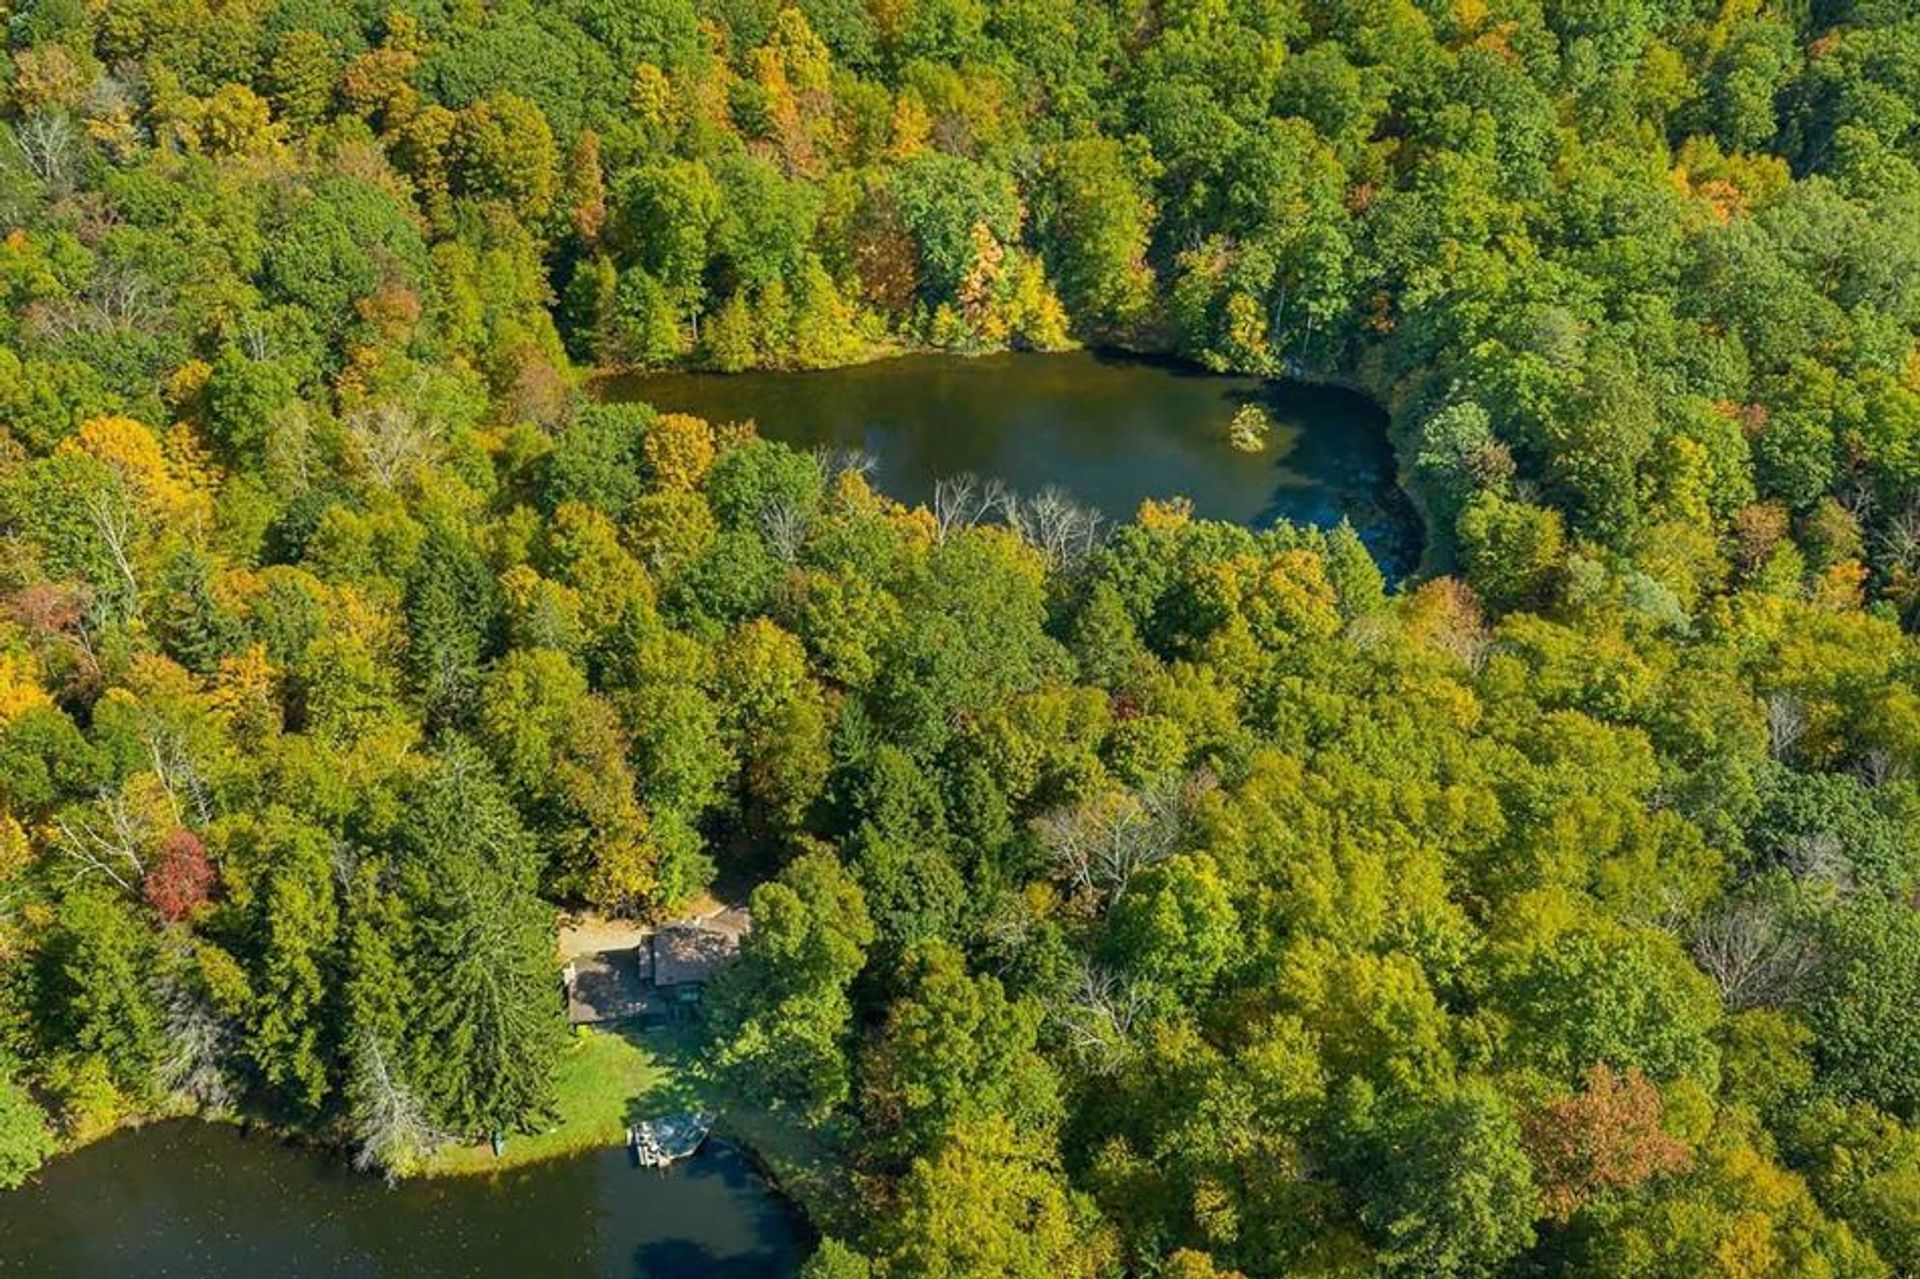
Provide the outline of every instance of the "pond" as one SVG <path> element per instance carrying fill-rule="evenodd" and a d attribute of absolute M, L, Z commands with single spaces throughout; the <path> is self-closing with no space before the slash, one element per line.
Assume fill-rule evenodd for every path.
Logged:
<path fill-rule="evenodd" d="M 805 373 L 655 374 L 609 379 L 602 393 L 721 421 L 754 419 L 763 435 L 797 446 L 864 450 L 877 461 L 876 487 L 907 502 L 927 501 L 938 479 L 968 473 L 999 480 L 1028 496 L 1053 485 L 1112 519 L 1130 519 L 1143 498 L 1189 497 L 1197 515 L 1263 527 L 1281 518 L 1328 527 L 1347 517 L 1391 575 L 1410 572 L 1419 555 L 1419 524 L 1398 484 L 1383 411 L 1356 392 L 1299 383 L 1214 375 L 1168 361 L 1076 352 L 964 357 L 913 355 L 839 369 Z M 1227 425 L 1238 407 L 1259 402 L 1276 424 L 1268 449 L 1256 454 L 1237 451 L 1228 442 Z"/>
<path fill-rule="evenodd" d="M 353 1173 L 339 1159 L 214 1124 L 183 1119 L 116 1135 L 46 1166 L 36 1184 L 0 1194 L 0 1274 L 38 1276 L 181 1276 L 199 1279 L 252 1276 L 618 1276 L 624 1279 L 741 1279 L 794 1274 L 810 1245 L 804 1224 L 738 1153 L 718 1145 L 665 1173 L 635 1169 L 624 1151 L 613 1149 L 477 1178 L 406 1182 L 390 1190 L 379 1179 Z"/>

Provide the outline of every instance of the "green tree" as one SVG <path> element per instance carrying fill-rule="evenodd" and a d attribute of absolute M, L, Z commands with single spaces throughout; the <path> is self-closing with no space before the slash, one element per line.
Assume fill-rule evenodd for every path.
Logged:
<path fill-rule="evenodd" d="M 646 819 L 634 796 L 634 779 L 627 762 L 627 743 L 610 706 L 589 692 L 586 677 L 565 654 L 549 649 L 511 651 L 489 674 L 481 695 L 478 723 L 492 755 L 548 859 L 550 883 L 601 905 L 626 908 L 652 899 L 658 888 L 656 853 Z"/>
<path fill-rule="evenodd" d="M 1088 1203 L 1064 1188 L 1058 1169 L 1002 1120 L 988 1117 L 983 1123 L 959 1129 L 933 1153 L 917 1160 L 900 1185 L 898 1210 L 875 1231 L 885 1243 L 881 1262 L 888 1271 L 953 1279 L 1092 1277 L 1102 1272 L 1111 1259 L 1112 1244 Z"/>
<path fill-rule="evenodd" d="M 552 208 L 557 187 L 559 154 L 545 115 L 535 103 L 510 93 L 499 93 L 472 104 L 458 114 L 452 137 L 457 191 L 477 197 L 504 199 L 520 218 L 536 222 L 546 217 Z"/>
<path fill-rule="evenodd" d="M 681 312 L 697 323 L 706 306 L 703 277 L 711 252 L 711 241 L 721 215 L 722 190 L 709 169 L 697 159 L 646 166 L 631 170 L 617 182 L 608 237 L 626 255 L 628 263 L 640 266 L 666 289 Z"/>
<path fill-rule="evenodd" d="M 798 857 L 774 880 L 755 889 L 751 901 L 755 927 L 743 942 L 740 960 L 724 978 L 717 1001 L 723 1038 L 720 1062 L 748 1095 L 790 1103 L 817 1119 L 845 1100 L 852 1089 L 848 1053 L 853 1013 L 847 989 L 862 968 L 875 934 L 859 887 L 830 853 L 812 852 Z"/>
<path fill-rule="evenodd" d="M 871 1263 L 857 1251 L 836 1239 L 829 1237 L 822 1241 L 819 1247 L 802 1268 L 801 1273 L 802 1279 L 870 1279 L 872 1272 Z"/>
<path fill-rule="evenodd" d="M 69 893 L 60 903 L 55 933 L 39 954 L 42 998 L 48 1001 L 41 1024 L 58 1036 L 57 1047 L 97 1060 L 119 1090 L 138 1101 L 154 1097 L 165 1052 L 165 1025 L 153 977 L 156 965 L 154 939 L 121 898 L 94 884 Z"/>
<path fill-rule="evenodd" d="M 771 835 L 786 836 L 799 832 L 824 785 L 831 762 L 827 748 L 828 728 L 824 698 L 807 667 L 805 650 L 798 639 L 762 617 L 736 628 L 716 657 L 714 685 L 722 704 L 732 712 L 726 740 L 741 763 L 741 780 L 749 819 Z"/>
<path fill-rule="evenodd" d="M 315 1114 L 332 1093 L 337 1010 L 331 995 L 336 983 L 335 942 L 340 928 L 332 841 L 325 832 L 299 823 L 285 812 L 268 814 L 245 854 L 257 877 L 247 929 L 252 966 L 246 1035 L 249 1052 L 266 1083 L 298 1110 Z"/>
<path fill-rule="evenodd" d="M 715 370 L 724 373 L 739 372 L 755 366 L 758 361 L 753 320 L 744 290 L 736 290 L 729 296 L 706 326 L 703 338 L 704 362 Z"/>
<path fill-rule="evenodd" d="M 1070 316 L 1093 333 L 1125 336 L 1142 320 L 1153 299 L 1154 278 L 1145 258 L 1153 219 L 1152 205 L 1141 187 L 1138 161 L 1117 141 L 1095 137 L 1059 143 L 1045 154 L 1035 209 L 1036 230 L 1044 237 Z"/>
<path fill-rule="evenodd" d="M 940 151 L 924 151 L 910 158 L 893 173 L 892 188 L 904 224 L 915 243 L 927 302 L 954 301 L 976 254 L 975 227 L 981 227 L 1000 244 L 1012 243 L 1018 230 L 1019 210 L 1015 189 L 1005 176 L 966 159 Z"/>
<path fill-rule="evenodd" d="M 553 1098 L 553 1074 L 565 1040 L 552 940 L 553 912 L 537 897 L 538 863 L 520 820 L 479 751 L 456 739 L 449 744 L 411 798 L 401 833 L 400 883 L 414 915 L 414 942 L 406 958 L 407 977 L 415 984 L 413 1038 L 417 1085 L 440 1125 L 462 1134 L 532 1130 L 548 1113 Z"/>
<path fill-rule="evenodd" d="M 281 34 L 265 70 L 266 88 L 277 117 L 303 131 L 321 122 L 330 104 L 342 67 L 334 46 L 323 33 L 311 30 L 292 30 Z"/>
<path fill-rule="evenodd" d="M 493 647 L 499 606 L 498 585 L 490 569 L 464 530 L 442 524 L 430 529 L 407 579 L 405 605 L 409 640 L 408 661 L 414 686 L 437 722 L 458 723 L 469 713 L 479 683 L 481 663 Z"/>
<path fill-rule="evenodd" d="M 410 212 L 386 192 L 355 178 L 326 176 L 315 182 L 308 197 L 287 199 L 284 211 L 269 221 L 271 249 L 265 254 L 265 281 L 271 296 L 304 309 L 307 323 L 331 340 L 338 340 L 351 328 L 357 301 L 372 294 L 389 274 L 396 274 L 402 282 L 416 285 L 430 277 L 427 250 Z"/>
<path fill-rule="evenodd" d="M 9 1190 L 21 1185 L 57 1149 L 45 1115 L 29 1094 L 8 1073 L 0 1073 L 0 1190 Z"/>
<path fill-rule="evenodd" d="M 1492 608 L 1503 609 L 1542 604 L 1550 592 L 1564 553 L 1563 521 L 1557 511 L 1484 493 L 1473 498 L 1461 513 L 1456 530 L 1468 582 Z"/>
<path fill-rule="evenodd" d="M 1351 1171 L 1361 1202 L 1360 1214 L 1388 1274 L 1467 1276 L 1495 1274 L 1532 1243 L 1538 1203 L 1518 1124 L 1501 1098 L 1486 1083 L 1472 1079 L 1452 1095 L 1380 1104 L 1378 1124 L 1351 1152 L 1368 1160 Z"/>
<path fill-rule="evenodd" d="M 1711 1037 L 1720 1016 L 1718 994 L 1669 937 L 1658 933 L 1573 931 L 1540 947 L 1519 963 L 1502 986 L 1502 1003 L 1514 1019 L 1516 1046 L 1535 1065 L 1570 1083 L 1578 1072 L 1597 1061 L 1621 1070 L 1636 1066 L 1660 1082 L 1686 1076 L 1707 1087 L 1717 1082 L 1718 1054 Z"/>
<path fill-rule="evenodd" d="M 1806 996 L 1805 1012 L 1812 1029 L 1820 1082 L 1843 1099 L 1865 1101 L 1909 1120 L 1920 1114 L 1920 1048 L 1909 1042 L 1914 1028 L 1903 1012 L 1920 988 L 1920 921 L 1906 905 L 1862 898 L 1836 908 L 1819 931 L 1826 954 L 1816 982 Z"/>
<path fill-rule="evenodd" d="M 932 1154 L 949 1134 L 1001 1117 L 1020 1131 L 1042 1141 L 1059 1118 L 1058 1090 L 1050 1068 L 1035 1049 L 1042 1010 L 1032 1002 L 1009 1000 L 994 977 L 971 977 L 959 952 L 944 942 L 930 941 L 911 955 L 905 993 L 888 1009 L 885 1025 L 863 1061 L 862 1111 L 885 1149 L 902 1159 Z"/>
<path fill-rule="evenodd" d="M 1111 962 L 1160 986 L 1171 1002 L 1193 1008 L 1203 1001 L 1217 978 L 1235 958 L 1242 946 L 1237 915 L 1213 859 L 1203 854 L 1178 857 L 1138 878 L 1110 912 L 1104 946 Z"/>

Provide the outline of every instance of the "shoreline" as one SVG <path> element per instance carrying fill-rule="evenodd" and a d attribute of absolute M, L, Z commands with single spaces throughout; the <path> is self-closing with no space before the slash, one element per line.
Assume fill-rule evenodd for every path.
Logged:
<path fill-rule="evenodd" d="M 54 1154 L 22 1184 L 35 1186 L 53 1166 L 111 1138 L 181 1121 L 226 1127 L 242 1141 L 262 1141 L 331 1165 L 343 1175 L 375 1181 L 428 1185 L 480 1182 L 550 1164 L 624 1154 L 624 1142 L 613 1138 L 615 1127 L 624 1134 L 628 1112 L 641 1097 L 663 1106 L 695 1101 L 713 1106 L 719 1116 L 702 1150 L 715 1144 L 741 1157 L 802 1226 L 817 1238 L 846 1217 L 840 1189 L 806 1172 L 813 1144 L 824 1140 L 772 1113 L 732 1105 L 702 1089 L 690 1096 L 678 1091 L 692 1087 L 683 1061 L 692 1044 L 635 1037 L 597 1028 L 583 1044 L 602 1041 L 602 1065 L 611 1053 L 628 1072 L 638 1068 L 651 1074 L 588 1075 L 573 1112 L 542 1132 L 509 1135 L 506 1155 L 492 1156 L 485 1141 L 452 1141 L 403 1170 L 356 1169 L 345 1134 L 286 1125 L 239 1109 L 211 1110 L 180 1104 L 159 1106 L 129 1115 L 76 1141 L 62 1141 Z M 643 1043 L 640 1055 L 629 1060 L 627 1054 Z"/>
<path fill-rule="evenodd" d="M 187 1110 L 155 1111 L 128 1118 L 77 1141 L 65 1143 L 21 1185 L 34 1184 L 46 1169 L 68 1160 L 105 1141 L 153 1127 L 180 1122 L 199 1123 L 234 1129 L 242 1140 L 263 1140 L 337 1163 L 344 1170 L 372 1180 L 385 1179 L 380 1169 L 353 1169 L 349 1149 L 335 1141 L 238 1112 Z M 493 1167 L 425 1166 L 393 1174 L 393 1181 L 426 1184 L 486 1179 L 504 1173 L 624 1149 L 617 1143 L 597 1143 L 557 1149 L 518 1159 L 500 1159 Z M 793 1192 L 791 1175 L 723 1113 L 693 1159 L 715 1141 L 741 1155 L 776 1194 L 797 1208 L 810 1225 L 815 1224 L 804 1195 Z M 481 1142 L 460 1148 L 481 1149 L 487 1143 Z"/>
<path fill-rule="evenodd" d="M 546 1273 L 627 1275 L 631 1258 L 674 1274 L 706 1273 L 696 1261 L 709 1250 L 720 1267 L 773 1275 L 797 1276 L 822 1237 L 814 1222 L 745 1149 L 717 1141 L 668 1173 L 636 1167 L 625 1150 L 595 1150 L 579 1158 L 528 1166 L 497 1178 L 409 1179 L 390 1183 L 358 1174 L 331 1152 L 273 1133 L 184 1117 L 122 1133 L 69 1161 L 50 1163 L 12 1195 L 0 1194 L 0 1229 L 14 1246 L 0 1252 L 0 1273 L 22 1264 L 32 1274 L 146 1273 L 153 1267 L 186 1274 L 353 1273 L 461 1275 Z"/>
<path fill-rule="evenodd" d="M 694 376 L 724 378 L 753 374 L 795 376 L 835 372 L 919 356 L 972 360 L 997 356 L 1045 356 L 1083 353 L 1112 358 L 1163 364 L 1200 376 L 1249 379 L 1336 389 L 1365 397 L 1386 413 L 1392 414 L 1386 399 L 1367 379 L 1298 366 L 1278 374 L 1212 369 L 1168 346 L 1131 346 L 1117 343 L 1079 342 L 1043 350 L 1013 346 L 964 349 L 894 342 L 875 345 L 856 357 L 824 364 L 801 366 L 757 365 L 729 372 L 689 362 L 655 366 L 634 364 L 591 364 L 575 366 L 581 387 L 594 395 L 604 383 L 661 376 Z"/>
<path fill-rule="evenodd" d="M 801 366 L 755 365 L 729 372 L 688 362 L 656 366 L 632 364 L 590 364 L 576 366 L 581 386 L 592 394 L 600 383 L 624 379 L 639 379 L 655 375 L 696 375 L 722 378 L 754 373 L 802 376 L 813 373 L 826 373 L 865 366 L 913 356 L 940 356 L 968 359 L 1007 354 L 1043 355 L 1102 349 L 1076 342 L 1069 345 L 1044 351 L 1007 346 L 972 349 L 958 349 L 889 340 L 867 346 L 859 354 L 828 363 Z M 1128 354 L 1150 354 L 1143 351 Z"/>
<path fill-rule="evenodd" d="M 597 400 L 647 401 L 643 386 L 649 378 L 695 378 L 722 381 L 736 377 L 804 377 L 866 367 L 915 356 L 970 360 L 998 356 L 1048 356 L 1073 354 L 1159 366 L 1186 377 L 1252 380 L 1274 386 L 1336 391 L 1364 399 L 1383 418 L 1385 440 L 1392 467 L 1391 484 L 1405 502 L 1417 542 L 1399 570 L 1389 561 L 1381 561 L 1381 568 L 1396 585 L 1416 584 L 1450 570 L 1451 530 L 1438 527 L 1432 517 L 1428 497 L 1407 457 L 1407 411 L 1418 387 L 1388 382 L 1378 348 L 1368 348 L 1350 371 L 1336 371 L 1295 363 L 1276 375 L 1212 369 L 1167 347 L 1088 343 L 1043 352 L 1010 347 L 960 351 L 926 346 L 893 343 L 875 348 L 862 357 L 830 365 L 802 368 L 757 367 L 728 373 L 684 363 L 659 367 L 629 366 L 593 366 L 580 369 L 580 388 Z"/>

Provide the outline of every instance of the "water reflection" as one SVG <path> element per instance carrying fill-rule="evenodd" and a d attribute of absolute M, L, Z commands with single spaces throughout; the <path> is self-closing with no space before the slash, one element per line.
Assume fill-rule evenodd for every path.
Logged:
<path fill-rule="evenodd" d="M 581 1275 L 644 1279 L 792 1275 L 808 1247 L 805 1226 L 756 1174 L 744 1156 L 716 1142 L 709 1152 L 666 1173 L 633 1170 L 622 1151 L 610 1150 L 481 1178 L 405 1183 L 391 1190 L 326 1156 L 215 1125 L 180 1120 L 118 1135 L 49 1166 L 36 1184 L 0 1196 L 0 1274 L 38 1276 L 460 1276 Z"/>
<path fill-rule="evenodd" d="M 1199 515 L 1263 526 L 1282 518 L 1329 526 L 1347 517 L 1391 571 L 1407 572 L 1419 555 L 1418 525 L 1398 485 L 1383 412 L 1363 397 L 1338 389 L 1209 374 L 1168 362 L 1078 352 L 1053 355 L 912 356 L 849 368 L 810 373 L 660 374 L 609 381 L 604 393 L 720 420 L 754 419 L 765 435 L 799 446 L 863 450 L 878 459 L 877 486 L 906 501 L 927 502 L 937 479 L 967 472 L 999 479 L 1028 495 L 1052 484 L 1115 519 L 1129 518 L 1144 498 L 1189 497 Z M 1227 425 L 1238 406 L 1259 401 L 1276 423 L 1270 448 L 1259 454 L 1238 453 L 1227 444 Z"/>

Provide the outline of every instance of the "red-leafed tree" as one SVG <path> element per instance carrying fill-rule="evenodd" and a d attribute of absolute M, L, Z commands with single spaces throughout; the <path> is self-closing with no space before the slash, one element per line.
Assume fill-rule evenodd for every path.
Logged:
<path fill-rule="evenodd" d="M 148 903 L 167 921 L 176 922 L 188 917 L 208 899 L 215 880 L 215 873 L 201 839 L 190 830 L 175 829 L 166 837 L 143 880 L 143 892 Z"/>
<path fill-rule="evenodd" d="M 1636 1068 L 1618 1075 L 1606 1064 L 1595 1064 L 1584 1074 L 1582 1091 L 1539 1107 L 1524 1122 L 1525 1143 L 1536 1167 L 1545 1211 L 1556 1220 L 1567 1220 L 1594 1198 L 1607 1192 L 1630 1189 L 1657 1175 L 1683 1171 L 1691 1165 L 1691 1148 L 1661 1128 L 1664 1101 L 1657 1087 Z"/>

